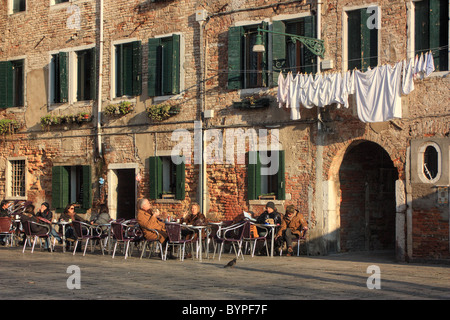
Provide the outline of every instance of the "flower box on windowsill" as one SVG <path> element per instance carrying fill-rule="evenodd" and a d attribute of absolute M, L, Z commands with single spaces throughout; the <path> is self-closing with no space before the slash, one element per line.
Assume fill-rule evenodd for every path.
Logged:
<path fill-rule="evenodd" d="M 257 199 L 262 200 L 276 200 L 276 196 L 274 195 L 261 195 L 257 197 L 259 198 Z"/>
<path fill-rule="evenodd" d="M 269 106 L 270 104 L 270 98 L 268 98 L 264 97 L 264 98 L 253 99 L 251 98 L 242 100 L 237 102 L 233 102 L 233 106 L 234 108 L 243 109 L 254 109 L 265 108 Z"/>

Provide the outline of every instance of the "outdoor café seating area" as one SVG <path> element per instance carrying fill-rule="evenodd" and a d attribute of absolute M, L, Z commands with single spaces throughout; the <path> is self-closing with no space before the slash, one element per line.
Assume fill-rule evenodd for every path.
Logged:
<path fill-rule="evenodd" d="M 152 241 L 144 237 L 143 227 L 139 225 L 136 219 L 119 219 L 100 224 L 91 224 L 75 220 L 64 221 L 53 219 L 51 228 L 47 225 L 32 221 L 22 221 L 17 214 L 10 217 L 0 217 L 0 233 L 4 240 L 4 247 L 21 247 L 23 254 L 31 254 L 37 250 L 85 256 L 89 254 L 109 255 L 113 258 L 162 259 L 160 260 L 176 259 L 182 261 L 187 258 L 201 261 L 205 259 L 221 259 L 224 253 L 232 254 L 238 259 L 243 259 L 257 255 L 272 257 L 276 254 L 274 248 L 275 234 L 280 225 L 270 224 L 258 224 L 252 219 L 245 218 L 240 221 L 208 221 L 201 225 L 186 224 L 169 218 L 164 221 L 167 238 L 161 242 L 158 230 L 146 229 L 156 235 Z M 297 257 L 300 252 L 300 243 L 305 241 L 305 235 L 296 240 Z M 40 232 L 34 231 L 33 225 L 38 225 L 42 227 Z"/>

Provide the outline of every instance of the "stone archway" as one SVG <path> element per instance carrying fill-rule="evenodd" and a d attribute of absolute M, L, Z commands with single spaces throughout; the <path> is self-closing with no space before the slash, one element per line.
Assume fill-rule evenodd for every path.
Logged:
<path fill-rule="evenodd" d="M 398 173 L 388 153 L 378 144 L 365 140 L 352 142 L 346 150 L 338 171 L 340 201 L 339 210 L 339 251 L 386 250 L 394 250 L 396 237 L 396 194 L 395 182 L 398 178 Z"/>

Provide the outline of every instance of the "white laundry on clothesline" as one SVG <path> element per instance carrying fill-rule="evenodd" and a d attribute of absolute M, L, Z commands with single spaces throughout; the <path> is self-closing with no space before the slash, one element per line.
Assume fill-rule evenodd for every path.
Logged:
<path fill-rule="evenodd" d="M 401 118 L 401 103 L 400 94 L 410 94 L 414 89 L 414 79 L 420 75 L 429 76 L 435 69 L 433 56 L 431 51 L 414 58 L 398 62 L 393 66 L 387 65 L 379 66 L 373 69 L 369 69 L 365 72 L 357 71 L 348 71 L 343 74 L 338 72 L 322 74 L 298 74 L 294 77 L 292 73 L 287 73 L 286 79 L 281 72 L 278 81 L 277 99 L 280 107 L 290 108 L 290 119 L 295 120 L 300 119 L 300 106 L 310 109 L 314 106 L 323 107 L 336 103 L 339 108 L 342 104 L 345 108 L 349 108 L 348 97 L 355 93 L 359 119 L 364 122 L 374 122 L 385 121 L 395 118 Z"/>

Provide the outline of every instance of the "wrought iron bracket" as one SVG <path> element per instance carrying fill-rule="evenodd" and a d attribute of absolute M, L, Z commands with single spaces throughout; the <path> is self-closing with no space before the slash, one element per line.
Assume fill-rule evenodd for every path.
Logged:
<path fill-rule="evenodd" d="M 324 41 L 320 39 L 313 38 L 292 34 L 284 33 L 258 28 L 257 31 L 259 32 L 263 32 L 282 35 L 288 37 L 290 37 L 293 42 L 298 41 L 299 41 L 303 44 L 314 54 L 321 57 L 323 60 L 325 51 Z"/>

